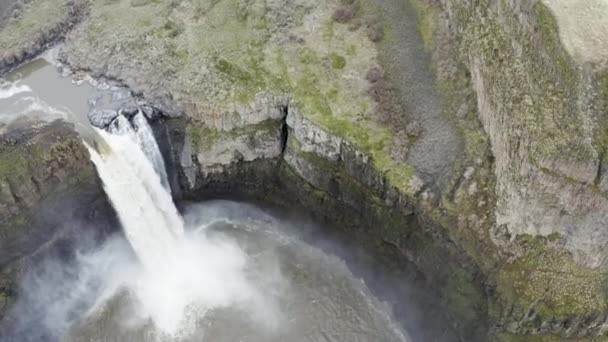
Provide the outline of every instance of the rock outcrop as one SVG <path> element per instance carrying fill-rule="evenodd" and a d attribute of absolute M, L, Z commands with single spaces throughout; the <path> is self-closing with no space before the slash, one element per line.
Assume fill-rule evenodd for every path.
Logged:
<path fill-rule="evenodd" d="M 73 236 L 87 227 L 86 219 L 94 219 L 96 211 L 105 210 L 102 214 L 107 216 L 109 207 L 94 168 L 90 161 L 86 150 L 71 125 L 61 121 L 56 121 L 49 124 L 26 128 L 12 130 L 0 136 L 0 296 L 2 300 L 1 310 L 6 308 L 5 304 L 11 300 L 17 289 L 15 282 L 21 273 L 25 271 L 24 264 L 26 259 L 54 241 L 64 239 L 69 233 Z"/>

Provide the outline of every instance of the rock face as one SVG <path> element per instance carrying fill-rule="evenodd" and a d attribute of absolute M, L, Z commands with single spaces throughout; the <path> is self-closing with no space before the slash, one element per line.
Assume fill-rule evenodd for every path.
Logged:
<path fill-rule="evenodd" d="M 605 336 L 608 332 L 608 298 L 605 292 L 608 233 L 604 228 L 608 218 L 605 113 L 608 109 L 608 77 L 604 46 L 605 20 L 594 15 L 593 8 L 604 8 L 600 0 L 571 2 L 577 6 L 565 6 L 565 1 L 381 0 L 320 1 L 306 0 L 266 0 L 180 1 L 115 0 L 87 2 L 88 18 L 67 34 L 61 58 L 69 67 L 121 82 L 150 104 L 150 116 L 165 115 L 154 128 L 173 173 L 174 193 L 189 200 L 228 193 L 271 202 L 293 202 L 308 207 L 321 218 L 339 225 L 361 243 L 394 260 L 413 262 L 436 294 L 455 330 L 466 341 L 500 340 L 509 341 Z M 587 36 L 580 34 L 588 30 L 573 18 L 581 15 L 598 30 Z M 9 25 L 21 25 L 35 12 L 32 6 Z M 35 0 L 41 6 L 70 5 L 59 0 Z M 101 125 L 115 113 L 95 115 Z M 0 44 L 13 36 L 4 28 Z"/>
<path fill-rule="evenodd" d="M 40 127 L 14 130 L 0 136 L 0 275 L 0 295 L 4 302 L 10 302 L 16 290 L 14 282 L 21 272 L 25 271 L 23 265 L 28 257 L 34 255 L 46 245 L 86 228 L 86 220 L 91 218 L 97 210 L 105 210 L 109 208 L 93 166 L 89 161 L 88 153 L 70 124 L 59 121 Z"/>
<path fill-rule="evenodd" d="M 590 14 L 604 6 L 594 1 L 587 2 L 533 1 L 508 2 L 436 1 L 417 2 L 422 19 L 421 31 L 427 33 L 427 45 L 432 50 L 439 81 L 445 84 L 446 96 L 453 96 L 459 84 L 467 84 L 474 91 L 468 95 L 476 100 L 468 106 L 480 120 L 491 144 L 496 178 L 496 221 L 490 235 L 500 256 L 496 278 L 496 313 L 500 328 L 511 334 L 555 334 L 572 338 L 588 335 L 605 335 L 607 300 L 603 289 L 606 278 L 606 195 L 602 186 L 605 172 L 604 119 L 606 108 L 606 45 L 596 39 L 606 31 L 605 21 Z M 594 25 L 593 32 L 583 38 L 580 31 L 589 25 Z"/>

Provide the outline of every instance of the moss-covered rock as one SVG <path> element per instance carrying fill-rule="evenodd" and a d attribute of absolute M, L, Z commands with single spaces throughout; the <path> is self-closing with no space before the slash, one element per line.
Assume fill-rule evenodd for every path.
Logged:
<path fill-rule="evenodd" d="M 65 219 L 69 220 L 77 206 L 67 212 L 65 206 L 70 207 L 79 196 L 90 201 L 103 194 L 94 169 L 88 158 L 88 153 L 77 135 L 69 125 L 60 121 L 55 122 L 36 128 L 27 128 L 10 131 L 0 137 L 0 182 L 2 189 L 0 200 L 0 247 L 0 266 L 31 253 L 40 245 L 53 236 L 53 222 L 57 222 L 57 215 L 52 213 L 53 210 L 64 210 Z M 48 224 L 47 231 L 38 227 L 42 224 Z M 46 216 L 54 216 L 54 220 L 49 218 L 45 223 Z"/>

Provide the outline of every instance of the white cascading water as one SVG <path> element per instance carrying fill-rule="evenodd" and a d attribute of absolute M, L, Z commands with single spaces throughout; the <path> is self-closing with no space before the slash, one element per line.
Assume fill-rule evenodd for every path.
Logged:
<path fill-rule="evenodd" d="M 131 121 L 121 115 L 111 124 L 110 132 L 96 129 L 99 135 L 95 148 L 87 146 L 93 161 L 104 184 L 104 188 L 118 215 L 127 239 L 143 266 L 143 271 L 132 274 L 124 284 L 139 301 L 139 316 L 151 319 L 163 334 L 174 336 L 188 335 L 195 329 L 196 321 L 204 316 L 211 308 L 238 307 L 253 314 L 253 318 L 263 325 L 275 325 L 279 316 L 274 304 L 247 277 L 247 256 L 233 240 L 222 238 L 210 238 L 203 234 L 188 234 L 184 228 L 184 223 L 174 204 L 169 190 L 161 154 L 146 119 L 140 111 Z"/>
<path fill-rule="evenodd" d="M 88 148 L 92 159 L 104 184 L 106 192 L 114 206 L 130 243 L 146 268 L 160 270 L 170 267 L 171 259 L 175 252 L 176 241 L 184 232 L 183 222 L 166 187 L 162 185 L 166 182 L 166 172 L 163 179 L 156 171 L 155 165 L 160 165 L 164 170 L 164 163 L 148 124 L 142 114 L 138 113 L 135 117 L 136 127 L 132 127 L 130 121 L 119 115 L 111 134 L 98 129 L 98 133 L 103 140 L 98 144 L 99 153 L 96 149 Z M 147 154 L 141 149 L 140 144 L 146 146 L 146 151 L 154 151 Z M 150 158 L 159 158 L 151 162 Z"/>
<path fill-rule="evenodd" d="M 138 142 L 139 147 L 144 153 L 147 158 L 152 164 L 156 172 L 160 177 L 162 184 L 169 193 L 171 191 L 166 170 L 165 163 L 151 128 L 142 112 L 140 111 L 132 118 L 131 125 L 129 122 L 124 116 L 120 115 L 116 120 L 114 125 L 110 127 L 110 132 L 117 135 L 128 135 L 133 140 Z"/>

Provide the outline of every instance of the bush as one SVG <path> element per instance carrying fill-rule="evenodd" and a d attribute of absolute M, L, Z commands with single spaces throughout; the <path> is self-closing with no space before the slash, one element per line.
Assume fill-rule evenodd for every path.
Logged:
<path fill-rule="evenodd" d="M 332 17 L 335 22 L 342 23 L 346 23 L 350 21 L 353 18 L 354 14 L 352 7 L 348 6 L 344 7 L 340 7 L 333 13 Z"/>
<path fill-rule="evenodd" d="M 366 80 L 367 80 L 371 83 L 375 83 L 384 79 L 384 73 L 383 69 L 379 66 L 373 66 L 367 71 L 366 76 Z"/>
<path fill-rule="evenodd" d="M 331 65 L 333 69 L 342 69 L 346 66 L 346 62 L 345 58 L 337 54 L 333 53 L 331 53 L 329 57 L 330 57 Z"/>
<path fill-rule="evenodd" d="M 399 103 L 398 95 L 396 89 L 388 82 L 384 78 L 372 83 L 368 91 L 369 96 L 373 99 L 376 104 L 375 113 L 379 122 L 385 124 L 390 124 L 396 127 L 404 125 L 404 119 L 405 119 L 402 107 Z"/>
<path fill-rule="evenodd" d="M 422 133 L 422 129 L 420 125 L 417 121 L 413 121 L 406 126 L 406 134 L 410 137 L 415 138 L 419 136 Z"/>
<path fill-rule="evenodd" d="M 383 39 L 385 34 L 381 19 L 377 16 L 367 16 L 365 20 L 367 31 L 368 38 L 373 42 L 378 42 Z"/>

